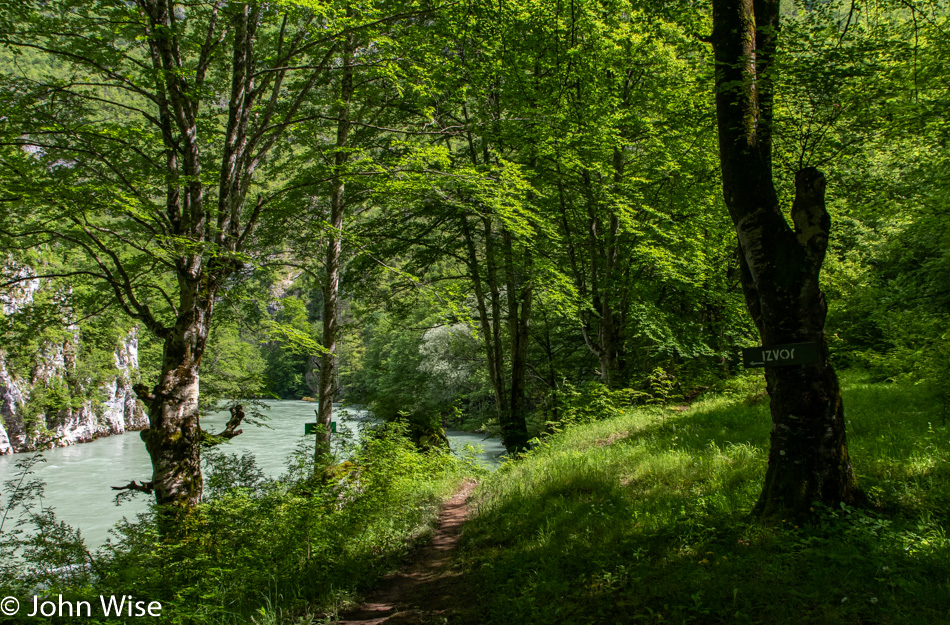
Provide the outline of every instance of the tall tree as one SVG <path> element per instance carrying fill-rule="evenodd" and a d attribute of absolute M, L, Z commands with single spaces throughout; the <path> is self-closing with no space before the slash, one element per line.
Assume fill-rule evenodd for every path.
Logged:
<path fill-rule="evenodd" d="M 818 280 L 827 247 L 831 223 L 825 204 L 825 176 L 814 167 L 804 167 L 795 174 L 795 198 L 790 210 L 791 224 L 784 215 L 774 185 L 772 168 L 773 66 L 780 26 L 779 0 L 714 0 L 712 41 L 716 61 L 715 90 L 723 195 L 738 236 L 743 287 L 748 307 L 764 345 L 816 342 L 820 357 L 815 365 L 765 368 L 773 424 L 768 469 L 755 512 L 764 517 L 808 516 L 814 501 L 832 505 L 860 503 L 865 499 L 857 484 L 848 453 L 842 399 L 837 377 L 829 358 L 824 330 L 827 305 Z"/>
<path fill-rule="evenodd" d="M 517 70 L 500 62 L 514 23 L 508 14 L 521 11 L 524 7 L 474 3 L 465 10 L 441 15 L 434 47 L 447 58 L 432 70 L 432 95 L 425 110 L 430 119 L 425 122 L 447 130 L 435 140 L 445 145 L 451 158 L 451 174 L 439 184 L 439 203 L 451 217 L 450 228 L 458 233 L 464 247 L 457 251 L 474 294 L 474 315 L 477 319 L 504 444 L 510 453 L 523 452 L 529 439 L 526 421 L 528 406 L 526 395 L 527 361 L 535 281 L 532 269 L 534 250 L 530 239 L 535 235 L 536 214 L 514 159 L 531 160 L 531 146 L 520 142 L 509 143 L 513 111 L 519 106 L 511 98 L 514 93 L 509 73 Z"/>
<path fill-rule="evenodd" d="M 532 251 L 523 247 L 517 251 L 511 233 L 501 225 L 500 233 L 494 224 L 498 220 L 491 215 L 481 215 L 478 219 L 483 227 L 480 238 L 474 233 L 467 215 L 459 217 L 467 251 L 466 266 L 473 288 L 480 332 L 486 352 L 486 362 L 489 376 L 494 392 L 503 442 L 509 453 L 517 453 L 526 449 L 529 436 L 526 423 L 527 408 L 525 395 L 529 333 L 533 295 L 530 273 Z M 508 352 L 506 357 L 504 346 L 505 329 L 507 329 Z M 507 362 L 510 375 L 505 376 Z"/>
<path fill-rule="evenodd" d="M 402 157 L 401 138 L 406 134 L 407 118 L 416 114 L 410 93 L 423 68 L 416 65 L 413 49 L 424 34 L 423 21 L 433 8 L 406 3 L 407 12 L 397 13 L 381 4 L 378 13 L 371 13 L 372 6 L 346 8 L 346 19 L 360 22 L 360 28 L 348 30 L 341 38 L 332 62 L 334 72 L 326 85 L 318 87 L 317 96 L 304 107 L 302 118 L 308 121 L 291 132 L 296 173 L 289 185 L 296 190 L 286 196 L 286 205 L 297 207 L 296 232 L 280 231 L 275 235 L 292 246 L 295 263 L 305 263 L 320 285 L 322 300 L 319 316 L 322 322 L 320 354 L 316 367 L 319 431 L 315 445 L 315 457 L 325 456 L 330 450 L 331 407 L 339 389 L 346 265 L 361 253 L 357 224 L 366 220 L 367 213 L 376 214 L 374 207 L 386 203 L 379 188 L 386 188 L 393 164 Z"/>
<path fill-rule="evenodd" d="M 123 310 L 163 341 L 161 372 L 154 385 L 136 387 L 149 415 L 149 428 L 142 433 L 153 467 L 152 479 L 128 487 L 154 493 L 157 503 L 186 511 L 201 501 L 199 373 L 217 297 L 246 265 L 255 247 L 255 228 L 272 214 L 281 190 L 260 180 L 261 169 L 278 165 L 286 153 L 274 150 L 314 89 L 326 76 L 345 27 L 335 23 L 329 4 L 314 10 L 267 3 L 214 1 L 180 4 L 159 0 L 37 1 L 8 6 L 0 18 L 0 41 L 17 54 L 39 54 L 50 69 L 43 76 L 6 76 L 2 90 L 9 111 L 3 127 L 2 183 L 8 211 L 1 224 L 5 233 L 29 244 L 51 240 L 84 250 L 90 265 L 79 273 L 99 279 Z"/>
<path fill-rule="evenodd" d="M 324 427 L 317 434 L 317 442 L 315 446 L 315 455 L 330 454 L 330 434 L 337 365 L 337 344 L 339 328 L 339 314 L 340 276 L 342 260 L 342 230 L 344 213 L 346 184 L 343 170 L 349 158 L 348 145 L 351 127 L 350 110 L 353 93 L 353 61 L 354 43 L 352 35 L 346 37 L 341 48 L 340 63 L 339 93 L 334 160 L 331 181 L 329 228 L 324 269 L 325 273 L 323 284 L 323 321 L 322 344 L 325 351 L 321 358 L 318 391 L 318 409 L 317 422 Z"/>
<path fill-rule="evenodd" d="M 534 29 L 544 38 L 533 45 L 540 54 L 535 64 L 546 68 L 532 97 L 543 114 L 538 115 L 538 142 L 542 144 L 538 183 L 553 201 L 546 211 L 559 232 L 565 273 L 572 278 L 581 303 L 578 315 L 585 345 L 598 360 L 601 382 L 619 388 L 629 381 L 630 364 L 642 355 L 629 353 L 635 336 L 649 334 L 647 318 L 659 316 L 655 310 L 671 289 L 665 288 L 670 281 L 688 282 L 687 275 L 702 275 L 704 263 L 695 248 L 701 237 L 687 232 L 691 228 L 701 231 L 711 220 L 700 208 L 708 194 L 708 156 L 696 146 L 713 139 L 701 119 L 706 114 L 694 104 L 699 98 L 697 82 L 681 80 L 702 57 L 687 54 L 688 62 L 670 52 L 695 46 L 682 35 L 682 27 L 655 9 L 622 2 L 618 11 L 609 1 L 591 0 L 553 7 L 554 19 L 545 19 Z M 653 307 L 654 315 L 645 315 L 636 308 Z"/>

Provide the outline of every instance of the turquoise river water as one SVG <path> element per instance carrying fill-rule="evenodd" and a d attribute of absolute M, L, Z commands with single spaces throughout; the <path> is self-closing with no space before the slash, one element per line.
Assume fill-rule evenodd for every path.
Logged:
<path fill-rule="evenodd" d="M 148 498 L 141 494 L 118 507 L 114 503 L 114 493 L 109 486 L 121 486 L 133 479 L 139 481 L 151 479 L 151 467 L 145 447 L 137 431 L 122 435 L 107 437 L 88 443 L 53 449 L 42 453 L 47 462 L 36 464 L 34 477 L 42 479 L 46 483 L 42 505 L 53 507 L 58 518 L 79 529 L 89 548 L 97 547 L 105 542 L 110 528 L 124 517 L 134 519 L 135 515 L 146 510 Z M 313 440 L 312 436 L 304 436 L 304 424 L 315 420 L 314 403 L 288 400 L 265 402 L 269 409 L 267 427 L 243 426 L 244 433 L 219 449 L 239 455 L 246 451 L 252 451 L 258 465 L 268 477 L 276 477 L 285 471 L 290 455 L 299 443 Z M 456 454 L 467 444 L 482 448 L 477 458 L 484 464 L 493 465 L 504 451 L 500 441 L 477 434 L 451 430 L 446 433 Z M 367 411 L 334 406 L 334 418 L 341 430 L 345 426 L 357 432 L 360 424 L 373 420 Z M 26 454 L 0 455 L 0 516 L 7 499 L 7 489 L 2 484 L 16 475 L 15 461 Z M 229 415 L 225 412 L 211 415 L 203 420 L 203 428 L 212 432 L 220 431 Z"/>

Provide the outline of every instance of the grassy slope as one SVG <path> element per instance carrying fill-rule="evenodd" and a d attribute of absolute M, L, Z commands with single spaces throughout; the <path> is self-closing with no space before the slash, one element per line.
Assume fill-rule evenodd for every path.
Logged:
<path fill-rule="evenodd" d="M 757 496 L 767 459 L 769 422 L 767 402 L 749 403 L 754 388 L 695 404 L 686 412 L 661 409 L 636 410 L 620 418 L 579 427 L 551 438 L 526 461 L 506 466 L 481 486 L 476 517 L 466 530 L 464 557 L 483 604 L 483 623 L 621 623 L 636 622 L 743 623 L 950 623 L 950 545 L 944 533 L 950 519 L 950 443 L 945 425 L 940 424 L 940 407 L 912 387 L 863 383 L 856 374 L 844 378 L 850 448 L 860 482 L 879 506 L 875 511 L 825 510 L 813 527 L 763 527 L 746 517 Z"/>

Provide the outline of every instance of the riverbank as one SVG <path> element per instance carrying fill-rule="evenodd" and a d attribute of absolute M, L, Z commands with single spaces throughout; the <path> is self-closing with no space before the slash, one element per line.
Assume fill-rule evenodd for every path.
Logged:
<path fill-rule="evenodd" d="M 153 520 L 119 526 L 117 540 L 90 554 L 74 536 L 42 512 L 34 518 L 43 531 L 16 545 L 17 537 L 4 533 L 3 549 L 16 549 L 21 559 L 0 559 L 0 595 L 18 598 L 21 606 L 33 605 L 37 587 L 43 589 L 43 597 L 60 597 L 67 605 L 99 605 L 99 597 L 128 596 L 157 606 L 162 622 L 203 624 L 258 623 L 309 623 L 322 614 L 336 613 L 355 604 L 360 596 L 430 534 L 442 504 L 464 481 L 480 471 L 475 464 L 450 454 L 420 452 L 407 438 L 404 424 L 387 424 L 366 437 L 348 462 L 314 474 L 311 470 L 292 473 L 280 481 L 265 480 L 251 461 L 213 465 L 206 474 L 207 500 L 177 529 L 173 539 L 159 534 Z M 36 618 L 34 622 L 69 623 L 60 612 L 47 619 Z M 113 622 L 94 613 L 88 622 Z"/>
<path fill-rule="evenodd" d="M 860 483 L 876 505 L 873 509 L 822 510 L 813 526 L 763 525 L 748 517 L 765 472 L 770 424 L 767 402 L 753 385 L 732 394 L 696 403 L 683 412 L 661 408 L 635 410 L 620 418 L 579 426 L 550 438 L 522 462 L 509 464 L 483 480 L 475 499 L 477 513 L 464 529 L 462 551 L 467 585 L 476 589 L 481 623 L 753 623 L 757 624 L 856 623 L 933 624 L 950 622 L 950 540 L 950 436 L 938 402 L 912 385 L 866 383 L 857 373 L 842 376 L 851 454 Z"/>
<path fill-rule="evenodd" d="M 118 507 L 114 503 L 115 492 L 109 486 L 126 484 L 133 479 L 140 481 L 151 476 L 151 462 L 137 432 L 98 439 L 92 442 L 46 450 L 42 455 L 44 461 L 35 465 L 31 477 L 45 482 L 43 507 L 53 507 L 58 518 L 80 531 L 88 548 L 96 549 L 105 543 L 113 526 L 124 518 L 134 520 L 136 516 L 147 512 L 151 497 L 139 493 Z M 314 403 L 294 400 L 267 400 L 265 404 L 269 418 L 262 427 L 245 426 L 243 434 L 216 448 L 215 453 L 251 458 L 264 477 L 275 479 L 287 472 L 296 448 L 304 446 L 303 456 L 309 458 L 314 438 L 304 435 L 304 423 L 314 420 Z M 467 445 L 471 445 L 470 455 L 484 466 L 494 466 L 504 451 L 500 441 L 476 434 L 447 431 L 450 442 L 455 453 L 464 453 Z M 359 428 L 372 422 L 367 410 L 339 405 L 334 408 L 340 434 L 335 439 L 335 447 L 342 453 L 346 445 L 351 451 L 359 435 Z M 8 480 L 17 473 L 16 463 L 30 454 L 0 455 L 0 476 Z M 220 430 L 230 415 L 226 410 L 205 418 L 202 425 L 212 431 Z"/>

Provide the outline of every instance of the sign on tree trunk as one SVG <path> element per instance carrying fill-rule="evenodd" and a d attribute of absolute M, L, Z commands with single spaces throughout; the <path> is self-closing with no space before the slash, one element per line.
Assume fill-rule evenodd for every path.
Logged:
<path fill-rule="evenodd" d="M 744 366 L 748 368 L 759 367 L 791 366 L 814 365 L 819 363 L 819 347 L 817 343 L 796 343 L 789 344 L 766 346 L 742 349 Z"/>

